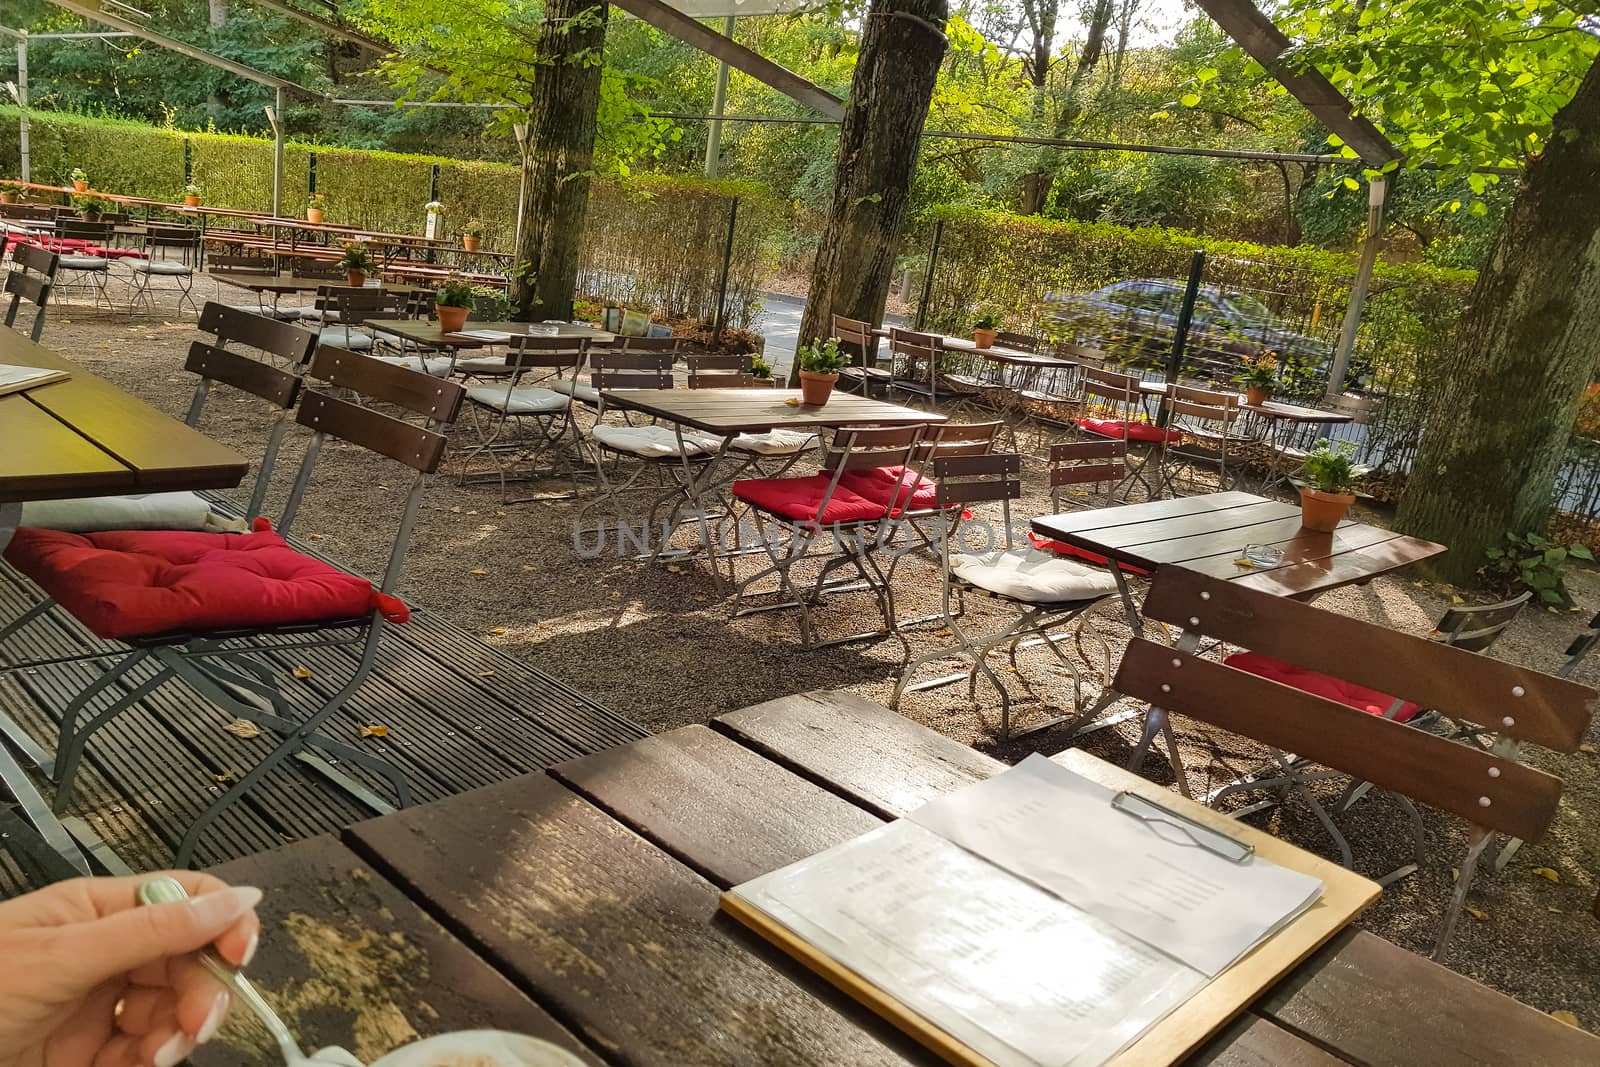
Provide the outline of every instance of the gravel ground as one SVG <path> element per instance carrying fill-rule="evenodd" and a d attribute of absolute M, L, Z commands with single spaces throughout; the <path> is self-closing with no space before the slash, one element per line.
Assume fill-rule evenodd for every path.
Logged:
<path fill-rule="evenodd" d="M 502 506 L 497 488 L 439 477 L 430 487 L 401 592 L 656 731 L 704 721 L 720 712 L 812 688 L 847 688 L 887 704 L 904 652 L 893 638 L 800 654 L 792 612 L 734 618 L 703 563 L 651 564 L 620 558 L 614 536 L 594 559 L 580 557 L 572 529 L 579 505 L 563 501 Z M 1592 731 L 1584 750 L 1569 756 L 1534 750 L 1528 760 L 1566 781 L 1561 813 L 1543 842 L 1525 847 L 1502 873 L 1481 872 L 1447 961 L 1451 967 L 1546 1011 L 1573 1011 L 1582 1025 L 1600 1031 L 1600 924 L 1591 913 L 1600 865 L 1600 771 Z M 168 412 L 181 417 L 193 388 L 181 365 L 194 331 L 191 316 L 112 315 L 78 303 L 53 308 L 43 342 Z M 327 447 L 296 531 L 353 568 L 373 575 L 381 570 L 406 486 L 404 472 L 357 449 Z M 1411 950 L 1429 950 L 1467 837 L 1459 820 L 1423 811 L 1429 854 L 1423 870 L 1388 889 L 1358 923 Z M 982 684 L 973 703 L 960 685 L 907 695 L 906 716 L 1007 761 L 1072 744 L 1061 728 L 1009 744 L 998 744 L 998 699 Z M 1456 596 L 1482 599 L 1409 573 L 1324 595 L 1317 607 L 1423 635 Z M 1526 611 L 1494 649 L 1499 658 L 1550 671 L 1560 665 L 1562 650 L 1600 603 L 1600 575 L 1585 569 L 1570 576 L 1582 612 Z M 1403 813 L 1383 797 L 1370 796 L 1338 819 L 1354 844 L 1357 869 L 1375 877 L 1410 860 L 1410 835 Z M 1179 718 L 1180 749 L 1196 793 L 1259 762 L 1259 746 Z M 1020 675 L 1006 674 L 1018 723 L 1070 707 L 1071 677 L 1046 650 L 1022 655 Z M 268 420 L 261 404 L 218 391 L 202 428 L 250 455 L 259 455 Z M 1106 648 L 1117 649 L 1129 636 L 1117 606 L 1107 603 L 1086 617 L 1080 665 L 1088 692 L 1097 692 Z M 1250 817 L 1257 825 L 1323 855 L 1338 855 L 1305 806 L 1292 804 Z M 937 567 L 908 555 L 896 579 L 901 618 L 937 611 Z M 818 614 L 823 633 L 842 635 L 870 628 L 876 616 L 870 595 L 839 594 Z M 1078 744 L 1104 758 L 1120 762 L 1136 735 L 1131 723 L 1085 735 Z M 1022 518 L 1050 510 L 1043 477 L 1032 467 L 1015 513 Z M 1006 620 L 1000 606 L 974 599 L 967 619 L 979 633 Z M 936 625 L 910 628 L 908 642 L 916 655 L 942 644 Z M 274 485 L 280 498 L 301 444 L 288 445 Z M 1578 672 L 1580 682 L 1600 684 L 1599 657 Z M 1171 781 L 1170 771 L 1153 760 L 1145 773 Z M 471 425 L 461 425 L 457 437 L 472 440 Z M 196 286 L 202 299 L 212 296 L 204 279 Z"/>

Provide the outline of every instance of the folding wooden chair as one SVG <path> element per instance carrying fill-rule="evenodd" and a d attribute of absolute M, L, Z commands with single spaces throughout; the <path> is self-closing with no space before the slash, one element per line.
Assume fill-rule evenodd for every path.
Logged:
<path fill-rule="evenodd" d="M 755 388 L 755 381 L 752 371 L 752 357 L 747 354 L 713 354 L 690 354 L 685 359 L 688 374 L 687 385 L 688 389 L 719 388 Z"/>
<path fill-rule="evenodd" d="M 850 355 L 852 363 L 840 370 L 840 378 L 846 384 L 843 389 L 867 395 L 874 386 L 884 390 L 893 378 L 891 369 L 877 366 L 875 359 L 877 341 L 870 323 L 834 314 L 831 319 L 832 336 L 839 340 L 841 349 Z"/>
<path fill-rule="evenodd" d="M 494 464 L 503 504 L 518 503 L 540 498 L 510 498 L 508 481 L 566 474 L 573 477 L 576 492 L 576 438 L 570 391 L 555 389 L 557 383 L 572 383 L 587 358 L 588 338 L 515 336 L 496 374 L 479 364 L 475 377 L 504 377 L 504 384 L 468 386 L 466 392 L 479 443 L 460 457 L 458 485 L 469 482 L 468 465 L 475 456 L 487 454 Z M 547 455 L 558 455 L 563 448 L 573 450 L 572 463 L 564 473 L 556 465 L 540 466 L 539 461 Z"/>
<path fill-rule="evenodd" d="M 1200 493 L 1229 489 L 1228 459 L 1231 445 L 1235 454 L 1246 439 L 1238 432 L 1240 410 L 1238 394 L 1169 384 L 1164 406 L 1168 415 L 1167 432 L 1161 439 L 1153 499 L 1169 488 L 1179 496 L 1180 479 L 1185 473 L 1200 467 L 1215 468 L 1218 480 L 1215 485 L 1204 483 L 1194 486 Z"/>
<path fill-rule="evenodd" d="M 776 429 L 765 432 L 740 434 L 734 437 L 728 450 L 744 461 L 733 475 L 734 479 L 748 471 L 755 471 L 766 477 L 780 477 L 803 455 L 817 444 L 819 439 L 817 433 L 786 429 Z M 756 380 L 751 372 L 752 358 L 749 354 L 690 354 L 684 358 L 688 369 L 688 389 L 721 388 L 756 388 Z"/>
<path fill-rule="evenodd" d="M 144 258 L 134 260 L 131 264 L 133 283 L 128 305 L 130 314 L 141 304 L 154 311 L 152 283 L 157 278 L 170 279 L 173 284 L 172 290 L 178 294 L 177 310 L 181 312 L 185 304 L 198 311 L 192 293 L 193 281 L 201 259 L 202 237 L 197 229 L 181 226 L 147 226 L 143 243 Z"/>
<path fill-rule="evenodd" d="M 894 367 L 893 377 L 888 385 L 889 391 L 905 393 L 910 400 L 924 400 L 930 409 L 937 408 L 941 400 L 953 402 L 957 412 L 981 395 L 979 379 L 965 368 L 958 369 L 948 362 L 950 358 L 941 335 L 896 329 L 891 329 L 890 344 Z"/>
<path fill-rule="evenodd" d="M 1309 785 L 1322 777 L 1352 775 L 1400 799 L 1420 831 L 1412 800 L 1448 811 L 1471 823 L 1469 843 L 1433 958 L 1443 957 L 1483 851 L 1495 831 L 1536 841 L 1556 814 L 1561 781 L 1505 756 L 1413 729 L 1374 710 L 1359 708 L 1174 648 L 1135 638 L 1124 654 L 1114 684 L 1119 692 L 1151 703 L 1150 717 L 1164 721 L 1168 712 L 1182 713 L 1330 769 L 1310 774 L 1282 759 L 1276 784 L 1307 801 L 1350 865 L 1350 848 Z M 1410 636 L 1174 566 L 1159 571 L 1144 602 L 1144 617 L 1180 625 L 1186 633 L 1222 640 L 1376 693 L 1395 693 L 1506 738 L 1574 752 L 1589 726 L 1595 690 L 1434 641 Z"/>
<path fill-rule="evenodd" d="M 272 276 L 277 274 L 276 258 L 269 254 L 238 254 L 214 253 L 206 257 L 206 267 L 208 272 L 215 275 L 239 275 Z M 303 309 L 298 307 L 280 307 L 281 294 L 261 292 L 256 294 L 256 302 L 227 305 L 238 310 L 293 321 L 303 318 Z"/>
<path fill-rule="evenodd" d="M 9 296 L 4 319 L 5 327 L 15 328 L 19 311 L 25 302 L 34 306 L 33 319 L 29 333 L 30 339 L 36 342 L 40 339 L 45 322 L 46 310 L 58 265 L 58 255 L 38 247 L 19 243 L 12 248 L 13 267 L 7 274 L 0 292 Z"/>
<path fill-rule="evenodd" d="M 406 622 L 410 611 L 394 596 L 429 476 L 440 466 L 446 442 L 440 430 L 455 419 L 465 394 L 460 386 L 329 346 L 318 349 L 309 376 L 424 419 L 422 427 L 313 389 L 302 398 L 295 421 L 314 432 L 283 511 L 280 532 L 290 529 L 307 490 L 320 448 L 329 436 L 375 452 L 414 471 L 381 586 L 295 551 L 262 519 L 251 534 L 121 533 L 96 539 L 21 529 L 6 555 L 98 636 L 129 642 L 135 650 L 107 674 L 114 679 L 148 658 L 159 667 L 153 678 L 82 723 L 64 716 L 56 766 L 56 811 L 68 805 L 79 760 L 92 734 L 168 678 L 182 679 L 229 714 L 257 723 L 281 736 L 273 750 L 207 807 L 178 844 L 176 863 L 186 867 L 202 834 L 221 813 L 247 795 L 263 776 L 292 755 L 379 813 L 394 810 L 368 788 L 307 749 L 312 746 L 381 776 L 391 785 L 402 808 L 412 797 L 403 772 L 383 758 L 317 733 L 360 687 L 374 668 L 385 624 Z M 277 689 L 278 671 L 251 658 L 258 638 L 301 637 L 300 642 L 273 641 L 272 648 L 359 646 L 359 665 L 348 679 L 310 715 L 299 715 Z M 127 586 L 145 578 L 164 589 L 182 586 L 187 596 L 142 599 L 127 595 Z M 101 586 L 109 580 L 124 591 L 109 599 Z"/>
<path fill-rule="evenodd" d="M 110 243 L 114 228 L 111 223 L 62 221 L 57 223 L 53 232 L 52 249 L 58 253 L 58 269 L 54 284 L 59 292 L 73 285 L 86 285 L 90 290 L 97 308 L 103 303 L 109 311 L 112 306 L 105 290 L 110 274 L 110 257 L 103 252 Z"/>
<path fill-rule="evenodd" d="M 940 540 L 942 625 L 952 633 L 953 644 L 908 662 L 890 702 L 896 710 L 904 693 L 946 684 L 963 676 L 946 676 L 914 685 L 911 680 L 924 665 L 955 656 L 965 657 L 972 664 L 966 673 L 969 700 L 974 697 L 977 678 L 980 673 L 997 689 L 1001 702 L 1001 741 L 1077 718 L 1083 707 L 1081 675 L 1072 660 L 1058 649 L 1051 631 L 1069 623 L 1117 592 L 1115 580 L 1104 571 L 1014 541 L 1009 502 L 1021 497 L 1021 456 L 1012 453 L 935 458 L 936 502 L 948 525 Z M 1058 717 L 1012 734 L 1010 692 L 986 661 L 993 648 L 1006 647 L 1013 672 L 1018 672 L 1017 650 L 1028 639 L 1037 639 L 1067 668 L 1073 679 L 1075 715 Z M 1018 612 L 1007 626 L 989 635 L 970 635 L 961 622 L 968 591 L 1008 603 Z M 993 525 L 986 526 L 982 544 L 970 544 L 965 531 L 985 521 L 964 518 L 968 510 L 988 501 L 1000 503 L 1004 548 L 996 548 Z"/>

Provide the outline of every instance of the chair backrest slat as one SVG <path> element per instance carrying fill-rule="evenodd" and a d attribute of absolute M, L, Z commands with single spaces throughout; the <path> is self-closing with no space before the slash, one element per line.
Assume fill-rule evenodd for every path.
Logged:
<path fill-rule="evenodd" d="M 683 339 L 676 337 L 622 336 L 620 340 L 620 351 L 624 353 L 637 354 L 668 355 L 669 363 L 678 356 L 683 344 Z"/>
<path fill-rule="evenodd" d="M 276 268 L 273 257 L 269 255 L 255 255 L 215 253 L 207 257 L 207 269 L 213 273 L 234 274 L 275 274 Z"/>
<path fill-rule="evenodd" d="M 1019 351 L 1034 353 L 1042 352 L 1048 345 L 1046 341 L 1033 335 L 1009 331 L 997 331 L 996 336 L 996 343 L 1004 347 Z"/>
<path fill-rule="evenodd" d="M 23 270 L 41 273 L 53 279 L 57 269 L 59 257 L 57 253 L 35 245 L 19 243 L 14 246 L 12 255 L 14 263 Z"/>
<path fill-rule="evenodd" d="M 50 287 L 49 279 L 43 276 L 29 275 L 14 271 L 7 274 L 4 281 L 4 292 L 17 295 L 21 300 L 33 303 L 42 308 L 46 303 Z"/>
<path fill-rule="evenodd" d="M 238 342 L 274 355 L 297 365 L 308 361 L 316 344 L 316 333 L 288 322 L 208 301 L 200 311 L 199 329 L 216 335 L 223 342 Z"/>
<path fill-rule="evenodd" d="M 592 385 L 597 389 L 663 389 L 672 387 L 672 354 L 667 352 L 626 352 L 609 348 L 596 350 L 591 348 L 590 360 Z"/>
<path fill-rule="evenodd" d="M 82 240 L 97 244 L 108 242 L 113 235 L 114 225 L 106 222 L 62 221 L 55 224 L 54 235 L 61 240 Z"/>
<path fill-rule="evenodd" d="M 185 364 L 185 369 L 206 379 L 218 381 L 254 395 L 282 409 L 293 407 L 303 382 L 299 376 L 246 356 L 195 340 L 191 345 Z"/>
<path fill-rule="evenodd" d="M 1560 779 L 1516 761 L 1429 734 L 1424 731 L 1163 645 L 1135 638 L 1124 652 L 1114 684 L 1118 692 L 1200 720 L 1405 795 L 1476 824 L 1530 841 L 1539 839 L 1556 813 L 1562 786 Z"/>
<path fill-rule="evenodd" d="M 976 504 L 988 501 L 1020 499 L 1021 493 L 1021 456 L 1015 453 L 991 453 L 982 455 L 941 457 L 934 460 L 933 470 L 937 485 L 936 500 L 941 507 Z"/>
<path fill-rule="evenodd" d="M 712 388 L 748 388 L 754 386 L 754 378 L 751 372 L 752 358 L 749 354 L 690 354 L 685 359 L 688 371 L 688 389 Z"/>
<path fill-rule="evenodd" d="M 1167 404 L 1170 414 L 1193 417 L 1202 420 L 1226 423 L 1231 422 L 1236 418 L 1239 412 L 1237 404 L 1225 406 L 1194 402 L 1181 399 L 1168 399 Z"/>
<path fill-rule="evenodd" d="M 1490 605 L 1449 608 L 1435 627 L 1434 640 L 1475 653 L 1482 653 L 1492 646 L 1504 631 L 1516 618 L 1533 597 L 1533 591 L 1529 590 L 1514 599 Z"/>
<path fill-rule="evenodd" d="M 1178 567 L 1162 567 L 1146 598 L 1143 611 L 1145 618 L 1176 624 L 1210 637 L 1416 703 L 1500 734 L 1566 752 L 1574 751 L 1588 728 L 1594 691 L 1576 683 L 1478 655 L 1434 641 L 1395 632 L 1358 620 Z"/>
<path fill-rule="evenodd" d="M 323 345 L 317 348 L 308 373 L 311 377 L 374 399 L 393 404 L 440 422 L 453 422 L 459 412 L 465 393 L 464 388 L 456 383 L 374 359 L 336 346 Z"/>
<path fill-rule="evenodd" d="M 413 425 L 373 409 L 359 406 L 315 390 L 308 390 L 301 402 L 295 419 L 298 423 L 320 433 L 325 433 L 389 457 L 425 474 L 435 472 L 443 458 L 446 442 L 445 435 Z M 405 373 L 420 374 L 395 367 Z"/>
<path fill-rule="evenodd" d="M 830 473 L 890 466 L 904 466 L 912 455 L 919 440 L 926 430 L 924 425 L 841 429 L 835 432 L 823 456 L 822 465 L 824 471 Z"/>
<path fill-rule="evenodd" d="M 297 278 L 326 279 L 344 279 L 348 273 L 335 261 L 327 261 L 304 257 L 296 257 L 290 261 L 291 275 Z"/>
<path fill-rule="evenodd" d="M 584 337 L 539 337 L 515 334 L 508 343 L 510 348 L 505 358 L 508 368 L 576 369 L 585 362 L 588 352 L 588 339 Z"/>

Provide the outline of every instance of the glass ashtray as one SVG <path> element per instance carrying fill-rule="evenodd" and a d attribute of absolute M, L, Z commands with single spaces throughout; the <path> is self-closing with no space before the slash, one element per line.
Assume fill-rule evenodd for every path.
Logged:
<path fill-rule="evenodd" d="M 1282 562 L 1284 554 L 1282 549 L 1270 545 L 1260 544 L 1247 544 L 1243 551 L 1243 557 L 1253 563 L 1262 566 L 1276 566 Z"/>

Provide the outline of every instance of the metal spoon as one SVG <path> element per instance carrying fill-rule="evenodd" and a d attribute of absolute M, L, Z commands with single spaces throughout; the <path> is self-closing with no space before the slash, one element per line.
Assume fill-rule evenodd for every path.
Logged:
<path fill-rule="evenodd" d="M 260 1019 L 276 1042 L 289 1067 L 316 1066 L 302 1053 L 294 1036 L 265 999 L 245 977 L 221 959 L 213 949 L 206 948 L 196 954 L 200 962 Z M 175 903 L 190 899 L 182 884 L 168 876 L 149 878 L 139 886 L 137 895 L 141 904 L 148 905 Z"/>

